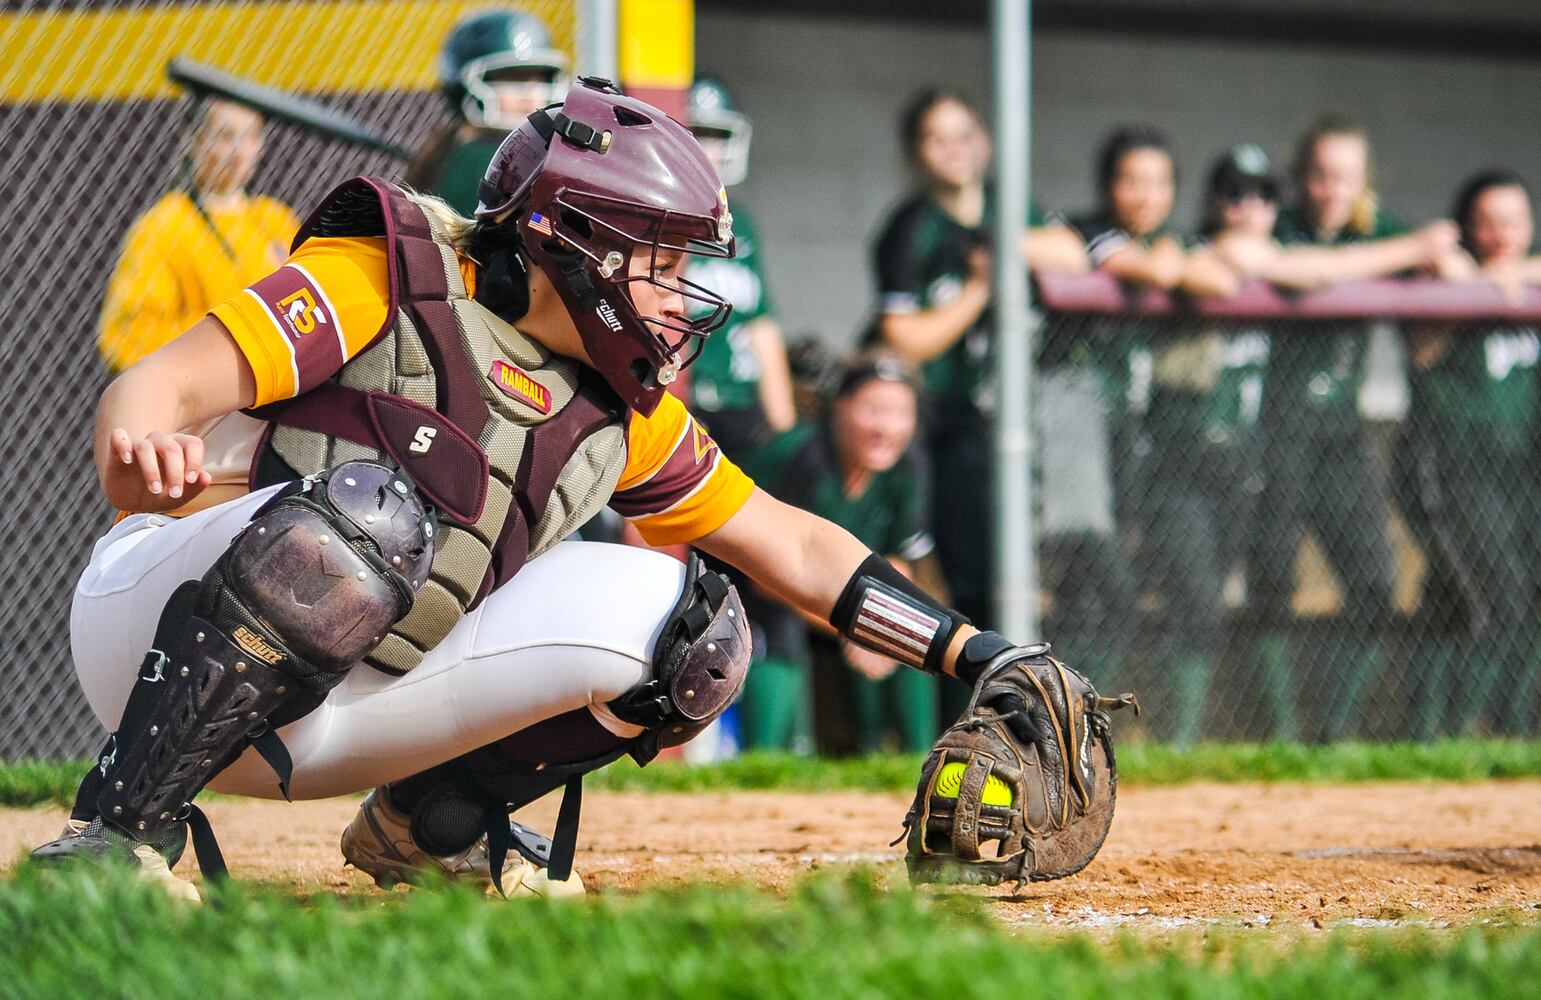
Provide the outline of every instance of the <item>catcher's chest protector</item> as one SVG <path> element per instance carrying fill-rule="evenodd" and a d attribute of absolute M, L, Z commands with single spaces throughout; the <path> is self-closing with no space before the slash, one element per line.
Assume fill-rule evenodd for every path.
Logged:
<path fill-rule="evenodd" d="M 496 586 L 596 514 L 609 501 L 626 463 L 626 407 L 601 379 L 576 361 L 557 357 L 468 296 L 455 251 L 433 221 L 397 187 L 372 178 L 357 178 L 334 190 L 302 226 L 295 245 L 312 236 L 385 236 L 392 303 L 386 324 L 369 347 L 350 360 L 333 380 L 295 399 L 262 408 L 255 415 L 274 422 L 264 448 L 304 476 L 350 459 L 374 459 L 403 468 L 440 512 L 441 531 L 429 581 L 421 588 L 412 611 L 365 661 L 393 675 L 408 671 Z M 252 486 L 266 464 L 259 455 Z"/>

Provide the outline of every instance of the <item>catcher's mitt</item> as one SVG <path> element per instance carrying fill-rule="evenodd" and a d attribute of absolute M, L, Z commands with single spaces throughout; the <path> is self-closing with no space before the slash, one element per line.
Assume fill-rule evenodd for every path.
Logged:
<path fill-rule="evenodd" d="M 1082 870 L 1099 851 L 1111 824 L 1116 787 L 1116 767 L 1107 711 L 1139 704 L 1133 695 L 1102 699 L 1085 677 L 1048 655 L 1048 644 L 1008 649 L 993 658 L 980 674 L 972 698 L 962 717 L 940 737 L 925 762 L 915 799 L 904 822 L 907 832 L 907 861 L 911 882 L 995 885 L 1012 878 L 1017 884 L 1063 878 Z"/>

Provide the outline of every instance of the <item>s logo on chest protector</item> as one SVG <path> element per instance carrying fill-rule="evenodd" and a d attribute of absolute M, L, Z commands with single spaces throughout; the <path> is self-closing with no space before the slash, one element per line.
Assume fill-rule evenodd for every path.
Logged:
<path fill-rule="evenodd" d="M 415 454 L 427 454 L 438 432 L 436 428 L 424 425 L 417 428 L 408 450 Z"/>
<path fill-rule="evenodd" d="M 521 369 L 501 360 L 494 362 L 487 376 L 492 383 L 507 396 L 530 406 L 542 414 L 550 414 L 552 405 L 550 391 Z"/>

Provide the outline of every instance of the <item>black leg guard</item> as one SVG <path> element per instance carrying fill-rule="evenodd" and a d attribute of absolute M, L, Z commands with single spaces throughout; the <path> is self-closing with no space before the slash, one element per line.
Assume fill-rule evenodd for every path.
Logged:
<path fill-rule="evenodd" d="M 141 715 L 157 696 L 153 688 L 146 692 L 141 691 L 155 674 L 154 666 L 160 659 L 157 651 L 173 648 L 179 639 L 182 623 L 194 616 L 200 587 L 196 581 L 187 581 L 174 591 L 162 611 L 151 649 L 140 669 L 140 678 L 132 689 L 117 731 L 111 733 L 97 757 L 97 765 L 88 771 L 79 786 L 70 818 L 88 822 L 99 815 L 97 800 L 106 787 L 105 779 L 109 769 L 115 764 L 120 752 L 120 733 L 139 728 L 122 725 L 123 720 L 129 719 L 137 700 Z"/>
<path fill-rule="evenodd" d="M 97 811 L 105 821 L 136 837 L 156 837 L 161 826 L 183 817 L 194 795 L 245 746 L 246 737 L 300 689 L 296 678 L 260 660 L 237 644 L 222 627 L 197 614 L 183 620 L 180 641 L 166 649 L 153 651 L 132 692 L 119 731 L 116 758 L 103 776 L 105 784 L 97 800 Z"/>
<path fill-rule="evenodd" d="M 191 803 L 198 791 L 251 744 L 277 770 L 281 789 L 287 797 L 289 758 L 268 722 L 286 723 L 309 711 L 411 609 L 415 592 L 429 574 L 435 532 L 432 517 L 405 478 L 376 463 L 350 462 L 283 492 L 263 507 L 203 579 L 181 586 L 169 600 L 117 731 L 77 795 L 77 818 L 99 817 L 108 828 L 135 841 L 158 843 L 190 817 L 194 822 L 194 842 L 206 872 L 222 867 L 208 826 Z M 98 842 L 67 844 L 67 838 L 36 852 L 44 858 L 100 850 Z"/>
<path fill-rule="evenodd" d="M 413 842 L 431 854 L 448 855 L 462 851 L 485 833 L 493 884 L 502 893 L 501 871 L 510 849 L 547 870 L 550 880 L 565 882 L 571 873 L 581 806 L 582 776 L 625 755 L 635 743 L 604 730 L 588 710 L 582 709 L 549 719 L 511 737 L 477 749 L 393 786 L 393 804 L 409 815 Z M 550 840 L 508 819 L 510 813 L 565 785 L 565 791 L 554 834 Z"/>
<path fill-rule="evenodd" d="M 392 786 L 395 804 L 411 815 L 413 840 L 430 853 L 449 854 L 466 848 L 485 831 L 494 883 L 501 892 L 500 870 L 510 848 L 547 867 L 548 879 L 564 882 L 571 873 L 581 810 L 582 776 L 629 754 L 643 767 L 665 747 L 686 743 L 720 715 L 741 692 L 752 652 L 748 622 L 736 590 L 719 573 L 707 571 L 693 554 L 688 564 L 685 589 L 664 626 L 655 650 L 653 678 L 608 705 L 617 717 L 645 728 L 640 736 L 629 740 L 611 734 L 585 709 L 555 717 Z M 563 800 L 551 841 L 538 837 L 533 847 L 518 832 L 525 829 L 506 820 L 509 813 L 565 785 Z"/>

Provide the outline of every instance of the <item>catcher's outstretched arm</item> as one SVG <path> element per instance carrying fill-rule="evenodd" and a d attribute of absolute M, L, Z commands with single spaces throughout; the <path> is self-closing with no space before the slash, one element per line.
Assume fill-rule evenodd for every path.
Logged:
<path fill-rule="evenodd" d="M 976 643 L 965 654 L 964 645 L 979 632 L 961 615 L 945 607 L 842 528 L 815 515 L 782 502 L 757 488 L 743 507 L 718 530 L 695 542 L 699 547 L 738 568 L 767 591 L 809 615 L 829 622 L 836 631 L 854 643 L 929 672 L 969 675 Z"/>
<path fill-rule="evenodd" d="M 945 608 L 841 528 L 757 490 L 731 519 L 696 544 L 747 573 L 755 582 L 801 610 L 825 619 L 850 641 L 927 671 L 952 674 L 975 688 L 963 717 L 945 732 L 926 759 L 914 802 L 906 818 L 907 863 L 912 881 L 991 884 L 1061 878 L 1081 870 L 1097 854 L 1111 823 L 1117 774 L 1106 711 L 1137 703 L 1132 695 L 1103 699 L 1086 679 L 1048 654 L 1048 644 L 1016 647 L 996 633 L 976 631 L 960 614 Z"/>

